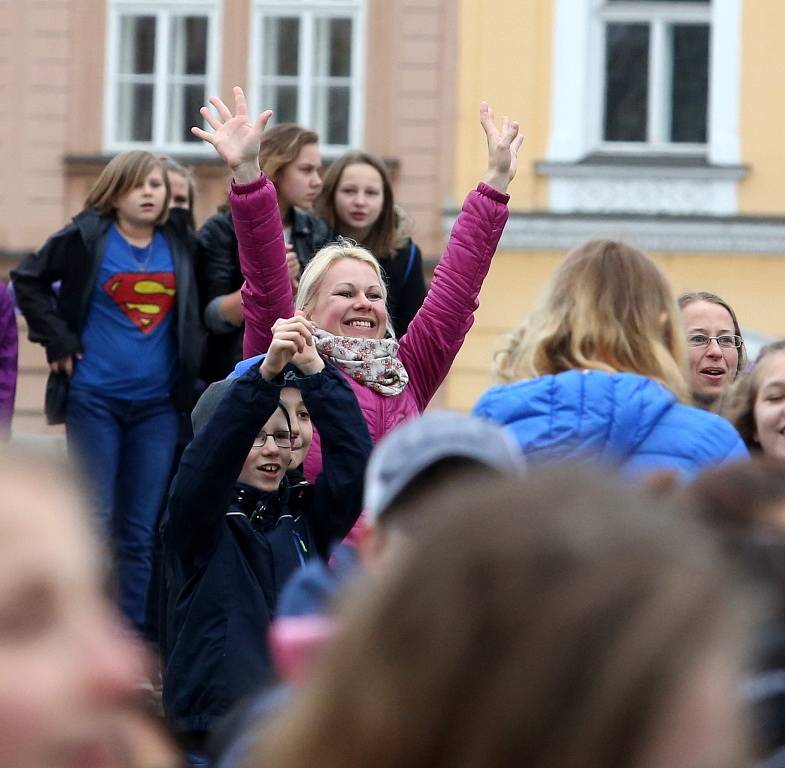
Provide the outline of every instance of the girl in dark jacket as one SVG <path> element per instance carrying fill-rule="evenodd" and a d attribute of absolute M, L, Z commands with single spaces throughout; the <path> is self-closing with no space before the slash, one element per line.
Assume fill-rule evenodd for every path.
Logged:
<path fill-rule="evenodd" d="M 282 123 L 265 132 L 259 151 L 260 166 L 275 185 L 287 249 L 287 261 L 291 280 L 295 289 L 300 272 L 318 250 L 332 240 L 332 232 L 325 222 L 311 212 L 315 200 L 322 188 L 320 152 L 317 133 L 290 123 Z M 229 208 L 225 206 L 205 222 L 199 233 L 202 298 L 205 308 L 204 320 L 210 332 L 207 360 L 203 374 L 208 383 L 225 377 L 242 358 L 243 315 L 239 289 L 243 282 L 239 261 L 237 241 Z"/>
<path fill-rule="evenodd" d="M 143 628 L 156 522 L 169 478 L 178 431 L 178 409 L 190 409 L 195 377 L 201 361 L 202 334 L 192 265 L 196 244 L 181 211 L 168 212 L 169 185 L 160 160 L 149 152 L 133 151 L 117 155 L 102 172 L 86 199 L 85 209 L 12 272 L 17 301 L 28 323 L 30 340 L 44 345 L 51 371 L 47 389 L 47 416 L 51 424 L 65 421 L 69 452 L 79 460 L 92 488 L 101 525 L 115 548 L 120 607 L 137 627 Z M 51 284 L 62 280 L 59 296 L 53 295 Z"/>
<path fill-rule="evenodd" d="M 335 233 L 353 239 L 373 253 L 377 258 L 386 276 L 388 292 L 387 297 L 389 311 L 396 337 L 402 337 L 426 296 L 421 252 L 411 237 L 411 221 L 405 212 L 394 203 L 391 179 L 384 163 L 378 156 L 362 151 L 350 151 L 331 164 L 325 176 L 323 192 L 317 209 Z"/>

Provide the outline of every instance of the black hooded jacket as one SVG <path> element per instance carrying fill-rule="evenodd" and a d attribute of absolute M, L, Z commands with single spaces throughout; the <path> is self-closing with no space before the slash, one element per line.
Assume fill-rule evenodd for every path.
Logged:
<path fill-rule="evenodd" d="M 256 365 L 233 383 L 217 407 L 214 415 L 186 449 L 175 479 L 162 532 L 168 578 L 176 582 L 177 597 L 169 604 L 169 647 L 164 650 L 164 708 L 175 731 L 195 735 L 207 733 L 240 699 L 260 688 L 271 672 L 266 633 L 276 610 L 277 598 L 287 578 L 311 557 L 327 558 L 330 545 L 350 532 L 361 511 L 364 471 L 372 446 L 366 424 L 351 388 L 337 370 L 328 365 L 321 373 L 298 378 L 303 399 L 322 440 L 324 470 L 313 486 L 302 484 L 290 488 L 285 479 L 278 492 L 264 494 L 235 482 L 257 434 L 276 408 L 284 381 L 265 382 Z"/>

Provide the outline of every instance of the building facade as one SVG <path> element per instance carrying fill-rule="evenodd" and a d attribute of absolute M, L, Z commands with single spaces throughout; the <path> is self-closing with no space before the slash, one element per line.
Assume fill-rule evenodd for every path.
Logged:
<path fill-rule="evenodd" d="M 777 337 L 785 336 L 785 188 L 778 122 L 785 106 L 780 88 L 785 62 L 785 49 L 780 40 L 785 8 L 778 0 L 535 0 L 494 2 L 493 13 L 479 0 L 462 0 L 460 11 L 454 199 L 473 183 L 484 158 L 473 115 L 481 98 L 520 120 L 526 137 L 519 171 L 511 189 L 511 217 L 482 295 L 476 324 L 450 376 L 447 401 L 456 408 L 469 408 L 491 380 L 489 370 L 501 336 L 526 316 L 565 250 L 594 237 L 622 238 L 655 255 L 677 290 L 709 290 L 721 295 L 734 306 L 745 330 Z M 445 211 L 446 227 L 454 214 Z"/>
<path fill-rule="evenodd" d="M 319 130 L 326 160 L 359 145 L 383 155 L 393 167 L 399 201 L 414 217 L 416 238 L 431 261 L 437 259 L 460 201 L 484 173 L 486 148 L 476 112 L 481 99 L 521 121 L 526 138 L 512 194 L 511 218 L 483 291 L 476 324 L 444 388 L 442 403 L 467 410 L 490 381 L 490 362 L 501 337 L 529 311 L 564 251 L 591 237 L 621 237 L 654 254 L 678 290 L 699 289 L 718 292 L 736 308 L 744 328 L 773 336 L 785 336 L 785 318 L 779 293 L 785 282 L 785 205 L 780 128 L 785 50 L 779 39 L 785 16 L 782 0 L 497 0 L 492 6 L 481 0 L 8 0 L 0 3 L 0 85 L 10 124 L 0 135 L 0 269 L 4 272 L 76 213 L 101 167 L 114 153 L 134 146 L 165 152 L 194 168 L 197 184 L 196 221 L 203 221 L 225 198 L 227 176 L 208 148 L 188 132 L 208 94 L 230 95 L 233 84 L 245 85 L 252 110 L 273 107 L 279 120 L 295 120 Z M 40 429 L 44 366 L 42 350 L 25 346 L 22 351 L 17 428 Z"/>

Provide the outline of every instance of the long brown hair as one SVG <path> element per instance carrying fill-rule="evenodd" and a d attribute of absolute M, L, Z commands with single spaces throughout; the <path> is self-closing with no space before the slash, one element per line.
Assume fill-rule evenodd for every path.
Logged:
<path fill-rule="evenodd" d="M 395 238 L 397 219 L 390 176 L 384 161 L 377 156 L 368 152 L 355 150 L 346 153 L 331 163 L 325 175 L 323 188 L 317 204 L 318 213 L 329 225 L 334 232 L 341 234 L 342 223 L 337 217 L 334 200 L 343 172 L 348 166 L 356 164 L 367 164 L 376 170 L 381 176 L 383 192 L 383 203 L 381 213 L 361 244 L 378 258 L 385 257 L 394 250 L 393 246 Z"/>
<path fill-rule="evenodd" d="M 317 665 L 314 676 L 279 719 L 266 724 L 260 736 L 260 752 L 250 765 L 277 768 L 372 766 L 376 768 L 475 768 L 480 765 L 579 768 L 635 766 L 652 746 L 654 728 L 671 709 L 679 712 L 703 662 L 717 659 L 729 673 L 727 696 L 733 701 L 743 648 L 742 618 L 748 607 L 741 583 L 720 557 L 706 533 L 693 524 L 685 510 L 671 510 L 585 471 L 564 468 L 486 484 L 461 485 L 432 503 L 427 523 L 400 561 L 380 576 L 379 585 L 347 606 L 345 627 Z M 728 748 L 738 749 L 744 738 L 734 738 Z M 720 763 L 735 764 L 724 754 Z"/>
<path fill-rule="evenodd" d="M 660 381 L 686 403 L 690 398 L 686 378 L 686 345 L 678 310 L 666 278 L 652 259 L 634 247 L 618 241 L 596 240 L 580 246 L 566 256 L 554 274 L 544 297 L 525 323 L 508 337 L 506 345 L 496 356 L 494 367 L 497 379 L 507 382 L 577 369 L 592 369 L 610 372 L 633 372 Z"/>
<path fill-rule="evenodd" d="M 260 142 L 259 161 L 261 169 L 266 176 L 276 184 L 279 173 L 285 165 L 295 161 L 304 146 L 318 143 L 319 137 L 317 133 L 311 130 L 292 123 L 281 123 L 264 131 Z"/>
<path fill-rule="evenodd" d="M 162 160 L 152 153 L 141 150 L 134 150 L 118 154 L 106 165 L 90 190 L 84 204 L 84 208 L 94 208 L 102 215 L 113 215 L 119 198 L 143 182 L 152 171 L 157 168 L 161 170 L 166 193 L 162 209 L 154 223 L 157 226 L 165 223 L 168 217 L 168 205 L 171 192 L 168 177 L 164 170 Z"/>

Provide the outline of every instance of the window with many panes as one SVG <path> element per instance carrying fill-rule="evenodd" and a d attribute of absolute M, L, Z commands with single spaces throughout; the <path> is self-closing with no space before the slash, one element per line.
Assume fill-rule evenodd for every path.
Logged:
<path fill-rule="evenodd" d="M 195 0 L 160 2 L 109 0 L 105 113 L 105 143 L 110 151 L 140 147 L 175 153 L 205 151 L 203 144 L 190 133 L 190 126 L 201 123 L 199 110 L 211 93 L 217 92 L 218 42 L 218 0 Z"/>
<path fill-rule="evenodd" d="M 273 122 L 295 122 L 319 132 L 324 154 L 334 155 L 361 143 L 361 102 L 363 39 L 363 0 L 346 0 L 335 2 L 307 0 L 292 0 L 273 2 L 254 0 L 250 65 L 251 102 L 254 110 L 273 109 Z"/>
<path fill-rule="evenodd" d="M 599 112 L 600 145 L 608 149 L 662 148 L 673 151 L 698 149 L 707 143 L 709 111 L 709 72 L 711 37 L 711 1 L 706 0 L 606 0 L 598 8 L 602 41 L 601 83 L 597 95 L 601 105 Z"/>

